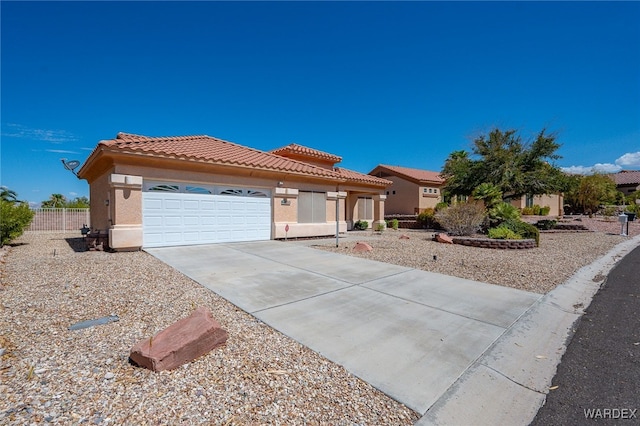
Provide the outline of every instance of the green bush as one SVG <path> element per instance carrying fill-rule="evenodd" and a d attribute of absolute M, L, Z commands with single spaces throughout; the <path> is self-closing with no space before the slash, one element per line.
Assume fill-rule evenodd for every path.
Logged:
<path fill-rule="evenodd" d="M 436 211 L 432 208 L 428 208 L 419 213 L 416 219 L 417 223 L 424 229 L 432 229 L 436 228 L 436 224 L 435 215 Z"/>
<path fill-rule="evenodd" d="M 518 209 L 510 203 L 504 202 L 500 202 L 488 211 L 488 215 L 492 226 L 496 226 L 505 221 L 511 219 L 517 219 L 520 217 L 520 213 Z"/>
<path fill-rule="evenodd" d="M 376 231 L 381 232 L 385 230 L 386 228 L 385 224 L 381 223 L 380 223 L 376 225 Z"/>
<path fill-rule="evenodd" d="M 356 230 L 364 230 L 368 229 L 369 225 L 367 221 L 361 220 L 359 220 L 355 222 L 353 228 Z"/>
<path fill-rule="evenodd" d="M 449 207 L 449 204 L 445 202 L 438 202 L 435 207 L 435 211 L 437 212 L 438 211 L 446 208 Z"/>
<path fill-rule="evenodd" d="M 550 220 L 546 219 L 544 220 L 540 220 L 535 224 L 536 228 L 540 229 L 541 230 L 548 230 L 553 229 L 556 227 L 557 221 L 555 220 Z"/>
<path fill-rule="evenodd" d="M 533 215 L 534 213 L 534 211 L 532 207 L 523 207 L 521 213 L 523 215 Z"/>
<path fill-rule="evenodd" d="M 484 206 L 480 203 L 458 203 L 447 208 L 436 212 L 435 218 L 440 225 L 451 235 L 460 236 L 471 235 L 477 232 L 480 228 L 486 216 Z"/>
<path fill-rule="evenodd" d="M 550 211 L 550 207 L 548 206 L 543 206 L 545 207 L 541 207 L 540 211 L 540 215 L 542 216 L 546 216 L 549 215 Z"/>
<path fill-rule="evenodd" d="M 626 206 L 625 211 L 625 212 L 634 213 L 638 213 L 640 209 L 640 207 L 639 205 L 634 203 L 635 204 L 630 204 Z"/>
<path fill-rule="evenodd" d="M 526 239 L 534 239 L 536 243 L 536 246 L 539 246 L 539 241 L 540 237 L 539 230 L 533 225 L 522 221 L 517 219 L 510 219 L 506 221 L 500 226 L 506 227 L 511 230 Z"/>
<path fill-rule="evenodd" d="M 541 213 L 541 207 L 539 205 L 535 204 L 534 204 L 532 208 L 533 214 L 534 215 L 540 215 Z"/>
<path fill-rule="evenodd" d="M 399 223 L 398 219 L 393 219 L 386 221 L 388 229 L 389 228 L 393 228 L 391 229 L 397 230 L 399 226 Z"/>
<path fill-rule="evenodd" d="M 523 239 L 520 235 L 508 228 L 503 226 L 501 226 L 494 228 L 489 228 L 488 233 L 489 238 L 496 239 Z"/>
<path fill-rule="evenodd" d="M 16 203 L 4 200 L 0 200 L 0 246 L 10 243 L 13 240 L 23 234 L 24 230 L 29 226 L 33 218 L 34 213 L 26 203 Z"/>

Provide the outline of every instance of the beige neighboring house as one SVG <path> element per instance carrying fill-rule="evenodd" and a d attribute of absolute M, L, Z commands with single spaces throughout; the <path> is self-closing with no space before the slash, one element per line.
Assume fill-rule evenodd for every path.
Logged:
<path fill-rule="evenodd" d="M 368 174 L 393 181 L 392 185 L 387 188 L 386 193 L 387 197 L 385 207 L 386 214 L 416 214 L 427 208 L 434 208 L 438 202 L 444 201 L 441 192 L 445 182 L 438 172 L 395 166 L 384 165 L 380 164 Z M 550 206 L 549 216 L 563 215 L 563 196 L 559 194 L 551 194 L 549 195 L 523 196 L 510 202 L 519 209 L 526 207 L 532 207 L 537 204 L 542 207 Z"/>
<path fill-rule="evenodd" d="M 435 208 L 436 204 L 442 201 L 441 189 L 445 182 L 440 176 L 439 172 L 380 164 L 368 173 L 370 175 L 389 180 L 393 183 L 386 190 L 386 194 L 385 211 L 389 214 L 416 214 L 421 212 L 428 208 Z"/>
<path fill-rule="evenodd" d="M 90 186 L 91 218 L 92 229 L 109 234 L 109 246 L 116 250 L 132 250 L 149 247 L 202 244 L 335 235 L 337 227 L 341 233 L 350 230 L 356 220 L 367 220 L 372 227 L 384 223 L 386 187 L 392 183 L 388 180 L 337 167 L 341 157 L 299 145 L 292 144 L 267 152 L 208 136 L 150 137 L 119 132 L 114 139 L 100 141 L 78 172 L 79 177 L 87 180 Z"/>
<path fill-rule="evenodd" d="M 617 173 L 611 174 L 609 175 L 611 179 L 615 182 L 617 190 L 621 192 L 626 196 L 640 190 L 640 171 L 632 171 L 624 170 Z"/>

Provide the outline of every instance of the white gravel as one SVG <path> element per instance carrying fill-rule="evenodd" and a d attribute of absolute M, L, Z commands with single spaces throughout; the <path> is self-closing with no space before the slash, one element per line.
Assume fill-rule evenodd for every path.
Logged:
<path fill-rule="evenodd" d="M 70 247 L 81 240 L 74 235 L 52 234 L 24 235 L 2 260 L 0 288 L 0 403 L 0 425 L 43 424 L 179 424 L 251 425 L 255 424 L 410 425 L 417 421 L 418 415 L 316 353 L 276 331 L 144 252 L 121 253 L 77 252 Z M 139 339 L 147 338 L 190 313 L 200 305 L 207 306 L 229 334 L 228 344 L 176 370 L 157 373 L 133 366 L 128 361 L 129 350 Z M 76 322 L 112 315 L 119 315 L 120 321 L 76 331 L 66 329 Z"/>

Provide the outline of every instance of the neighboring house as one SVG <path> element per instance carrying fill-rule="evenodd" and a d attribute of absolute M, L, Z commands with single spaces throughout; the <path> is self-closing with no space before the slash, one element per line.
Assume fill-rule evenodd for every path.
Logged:
<path fill-rule="evenodd" d="M 521 210 L 526 207 L 532 207 L 535 205 L 542 207 L 548 206 L 550 208 L 548 216 L 560 216 L 564 214 L 564 198 L 563 194 L 547 194 L 543 195 L 525 195 L 519 198 L 520 199 L 511 200 L 511 204 Z"/>
<path fill-rule="evenodd" d="M 255 149 L 208 136 L 152 137 L 119 133 L 114 139 L 100 141 L 79 171 L 77 176 L 88 181 L 90 190 L 92 229 L 109 233 L 109 246 L 117 251 L 153 247 L 335 235 L 336 227 L 343 233 L 352 227 L 355 220 L 367 220 L 373 226 L 384 224 L 385 190 L 391 181 L 333 166 L 342 159 L 332 154 L 293 144 L 268 152 Z"/>
<path fill-rule="evenodd" d="M 386 190 L 387 198 L 385 204 L 385 210 L 388 215 L 397 214 L 416 214 L 427 208 L 434 208 L 438 202 L 444 201 L 441 192 L 445 182 L 438 172 L 395 166 L 384 165 L 380 164 L 368 174 L 378 177 L 387 179 L 393 182 Z M 518 208 L 531 207 L 536 204 L 542 207 L 550 206 L 549 216 L 563 215 L 563 196 L 559 194 L 551 194 L 549 195 L 523 196 L 516 200 L 512 200 L 511 204 Z"/>
<path fill-rule="evenodd" d="M 416 214 L 421 212 L 428 208 L 435 208 L 436 204 L 442 201 L 441 189 L 445 181 L 440 176 L 439 172 L 380 164 L 368 173 L 370 175 L 389 180 L 393 183 L 387 187 L 386 192 L 387 198 L 385 204 L 385 211 L 389 214 Z"/>
<path fill-rule="evenodd" d="M 626 196 L 636 191 L 640 190 L 640 171 L 630 171 L 624 170 L 617 173 L 612 174 L 608 175 L 614 180 L 617 190 L 621 192 Z"/>

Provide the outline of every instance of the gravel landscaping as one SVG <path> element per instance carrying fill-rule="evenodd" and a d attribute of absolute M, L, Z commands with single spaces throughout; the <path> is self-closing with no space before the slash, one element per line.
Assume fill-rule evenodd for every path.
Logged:
<path fill-rule="evenodd" d="M 316 248 L 443 274 L 526 290 L 538 293 L 546 293 L 572 276 L 577 270 L 602 256 L 616 245 L 632 237 L 640 234 L 640 221 L 629 222 L 629 237 L 619 235 L 621 230 L 619 222 L 585 218 L 570 223 L 585 225 L 591 232 L 541 232 L 540 246 L 532 249 L 514 250 L 503 250 L 471 247 L 439 243 L 431 241 L 435 231 L 401 229 L 397 230 L 388 229 L 380 233 L 370 231 L 359 231 L 351 232 L 347 241 L 340 241 L 339 247 L 335 247 L 335 240 L 325 240 L 313 243 Z M 355 240 L 366 242 L 374 249 L 368 252 L 357 252 L 353 250 Z M 399 239 L 404 234 L 410 239 Z"/>
<path fill-rule="evenodd" d="M 0 424 L 186 424 L 257 424 L 412 425 L 420 416 L 335 364 L 280 333 L 144 252 L 112 253 L 85 251 L 79 234 L 25 234 L 11 248 L 0 253 Z M 336 248 L 334 239 L 308 241 L 317 248 L 543 293 L 551 289 L 628 237 L 619 236 L 620 224 L 584 219 L 583 223 L 596 232 L 543 233 L 539 248 L 523 250 L 492 250 L 432 242 L 432 232 L 408 230 L 352 233 Z M 131 365 L 128 359 L 130 348 L 140 339 L 147 338 L 194 311 L 197 306 L 207 306 L 229 335 L 228 344 L 176 370 L 156 373 Z M 75 331 L 67 330 L 75 322 L 117 314 L 120 321 Z M 375 249 L 369 253 L 353 253 L 354 241 L 365 240 Z M 639 222 L 630 225 L 631 237 L 640 234 Z M 410 239 L 399 239 L 405 233 Z"/>
<path fill-rule="evenodd" d="M 201 424 L 234 425 L 256 424 L 411 425 L 418 419 L 417 414 L 350 374 L 344 369 L 278 332 L 144 252 L 118 253 L 73 251 L 81 246 L 78 234 L 69 235 L 57 234 L 34 234 L 22 236 L 3 258 L 0 297 L 0 425 L 43 424 L 167 424 Z M 207 306 L 229 335 L 228 344 L 176 370 L 156 373 L 131 365 L 128 360 L 130 349 L 140 339 L 147 338 L 194 311 L 197 306 Z M 81 321 L 111 315 L 118 314 L 120 321 L 70 332 L 68 326 Z"/>

